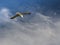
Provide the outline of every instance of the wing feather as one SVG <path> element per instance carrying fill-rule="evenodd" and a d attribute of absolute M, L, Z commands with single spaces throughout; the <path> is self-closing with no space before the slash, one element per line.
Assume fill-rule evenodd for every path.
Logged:
<path fill-rule="evenodd" d="M 20 15 L 16 15 L 12 17 L 9 19 L 13 19 L 19 16 Z"/>
<path fill-rule="evenodd" d="M 32 14 L 28 12 L 29 13 L 22 13 L 20 14 L 27 15 Z"/>

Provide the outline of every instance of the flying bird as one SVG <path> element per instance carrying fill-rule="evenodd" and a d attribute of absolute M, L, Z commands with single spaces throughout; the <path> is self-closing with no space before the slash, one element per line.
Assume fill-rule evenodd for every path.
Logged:
<path fill-rule="evenodd" d="M 19 16 L 22 18 L 25 16 L 23 15 L 30 15 L 32 13 L 28 12 L 24 12 L 24 13 L 17 12 L 15 16 L 14 16 L 9 19 L 13 19 Z"/>

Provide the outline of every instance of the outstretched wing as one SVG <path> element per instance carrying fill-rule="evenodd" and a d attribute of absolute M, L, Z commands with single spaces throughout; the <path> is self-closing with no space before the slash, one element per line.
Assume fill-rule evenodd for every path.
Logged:
<path fill-rule="evenodd" d="M 13 19 L 19 16 L 20 15 L 16 15 L 12 17 L 9 19 Z"/>

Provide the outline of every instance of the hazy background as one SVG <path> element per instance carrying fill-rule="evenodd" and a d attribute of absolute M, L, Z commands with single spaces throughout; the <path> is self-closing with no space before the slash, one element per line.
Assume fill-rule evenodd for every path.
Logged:
<path fill-rule="evenodd" d="M 1 0 L 0 3 L 0 45 L 60 45 L 60 19 L 59 21 L 60 17 L 59 19 L 60 15 L 60 1 L 58 0 L 28 0 L 30 1 L 26 0 Z M 15 14 L 17 11 L 22 12 L 28 12 L 28 11 L 32 13 L 31 15 L 26 16 L 25 15 L 23 19 L 19 17 L 18 17 L 15 19 L 11 20 L 10 17 L 14 15 L 15 15 Z"/>

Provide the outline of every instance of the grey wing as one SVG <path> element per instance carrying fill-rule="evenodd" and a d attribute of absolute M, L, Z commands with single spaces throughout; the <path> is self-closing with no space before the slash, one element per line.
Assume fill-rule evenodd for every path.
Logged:
<path fill-rule="evenodd" d="M 12 17 L 9 19 L 13 19 L 19 16 L 20 15 L 16 15 Z"/>

